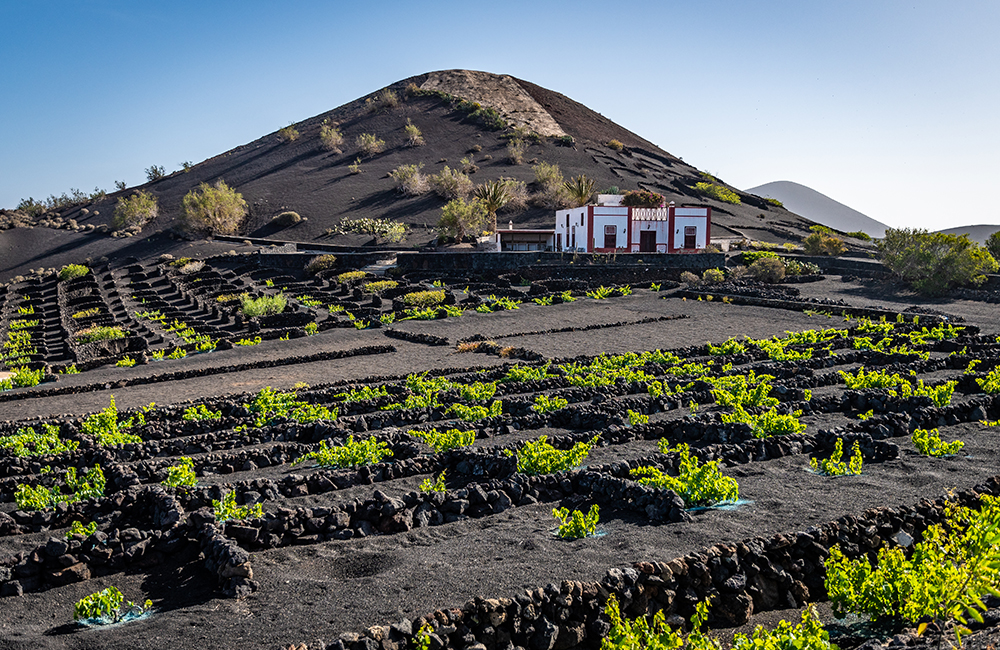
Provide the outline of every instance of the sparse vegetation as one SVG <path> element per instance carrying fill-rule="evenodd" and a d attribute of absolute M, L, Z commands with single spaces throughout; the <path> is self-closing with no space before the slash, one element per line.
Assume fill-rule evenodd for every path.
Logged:
<path fill-rule="evenodd" d="M 472 193 L 474 185 L 467 175 L 457 170 L 452 169 L 446 165 L 439 174 L 434 174 L 429 177 L 429 182 L 434 191 L 441 197 L 448 200 L 459 199 L 465 199 Z"/>
<path fill-rule="evenodd" d="M 98 341 L 121 339 L 126 337 L 127 333 L 119 326 L 104 326 L 96 325 L 78 331 L 74 336 L 78 343 L 90 343 Z"/>
<path fill-rule="evenodd" d="M 551 208 L 560 208 L 566 205 L 568 201 L 567 195 L 565 194 L 564 179 L 558 165 L 544 162 L 536 163 L 532 168 L 536 183 L 539 189 L 532 197 L 532 201 L 540 207 Z"/>
<path fill-rule="evenodd" d="M 385 145 L 385 141 L 370 133 L 361 133 L 356 139 L 356 145 L 359 151 L 364 155 L 369 157 L 384 151 Z"/>
<path fill-rule="evenodd" d="M 352 233 L 367 234 L 387 242 L 394 243 L 402 241 L 405 237 L 408 228 L 405 224 L 388 219 L 358 218 L 360 219 L 343 219 L 335 228 L 330 230 L 327 234 L 341 234 Z"/>
<path fill-rule="evenodd" d="M 612 139 L 605 143 L 609 148 L 617 152 L 623 151 L 624 147 L 623 143 L 616 139 Z"/>
<path fill-rule="evenodd" d="M 812 255 L 827 255 L 834 256 L 841 255 L 848 249 L 841 238 L 832 235 L 820 232 L 814 232 L 803 240 L 803 248 L 806 253 Z"/>
<path fill-rule="evenodd" d="M 411 196 L 423 194 L 428 191 L 430 186 L 428 180 L 421 172 L 424 163 L 400 165 L 388 174 L 394 180 L 397 190 L 402 194 Z"/>
<path fill-rule="evenodd" d="M 442 303 L 445 298 L 445 292 L 442 290 L 429 290 L 407 293 L 402 297 L 402 301 L 406 304 L 415 307 L 425 307 L 436 306 Z"/>
<path fill-rule="evenodd" d="M 438 223 L 438 228 L 442 235 L 455 237 L 456 242 L 461 243 L 469 231 L 477 231 L 482 225 L 487 215 L 484 205 L 479 199 L 466 200 L 462 198 L 457 198 L 448 202 L 442 209 L 442 213 Z"/>
<path fill-rule="evenodd" d="M 407 122 L 404 128 L 407 138 L 407 145 L 412 147 L 424 145 L 425 141 L 421 131 L 417 126 L 413 124 L 409 118 L 407 118 Z"/>
<path fill-rule="evenodd" d="M 240 295 L 241 311 L 246 318 L 251 318 L 282 313 L 285 309 L 287 305 L 287 297 L 282 293 L 274 295 L 266 295 L 256 298 L 246 294 Z"/>
<path fill-rule="evenodd" d="M 986 249 L 972 241 L 965 235 L 957 236 L 940 233 L 932 233 L 919 229 L 896 229 L 890 228 L 877 245 L 882 262 L 898 277 L 918 292 L 927 295 L 940 295 L 953 287 L 967 285 L 977 286 L 985 282 L 986 274 L 998 271 L 998 263 Z"/>
<path fill-rule="evenodd" d="M 524 156 L 527 150 L 527 145 L 522 139 L 514 137 L 510 139 L 507 144 L 507 151 L 508 159 L 511 164 L 519 165 L 524 162 Z"/>
<path fill-rule="evenodd" d="M 185 220 L 188 227 L 194 230 L 208 231 L 215 234 L 233 234 L 237 232 L 247 212 L 247 204 L 240 193 L 229 187 L 223 180 L 218 180 L 214 186 L 202 182 L 197 190 L 190 191 L 182 200 Z"/>
<path fill-rule="evenodd" d="M 299 132 L 293 124 L 291 124 L 278 130 L 278 137 L 284 142 L 292 142 L 299 138 Z"/>
<path fill-rule="evenodd" d="M 119 198 L 116 205 L 112 222 L 113 229 L 118 230 L 130 227 L 142 227 L 158 215 L 158 205 L 156 197 L 151 193 L 141 190 L 131 195 Z"/>
<path fill-rule="evenodd" d="M 625 193 L 622 199 L 622 205 L 631 207 L 650 208 L 658 208 L 662 206 L 664 201 L 664 197 L 658 193 L 645 190 L 639 190 L 637 191 L 629 191 Z"/>
<path fill-rule="evenodd" d="M 564 195 L 568 197 L 570 203 L 570 207 L 577 207 L 585 205 L 589 203 L 595 192 L 595 181 L 582 174 L 563 184 Z"/>
<path fill-rule="evenodd" d="M 781 281 L 785 276 L 785 265 L 780 259 L 776 258 L 765 257 L 753 262 L 748 268 L 749 274 L 754 278 L 760 281 L 770 283 L 776 283 Z"/>
<path fill-rule="evenodd" d="M 738 195 L 724 186 L 713 183 L 703 182 L 698 182 L 695 186 L 696 190 L 706 196 L 723 202 L 740 205 L 741 201 Z"/>
<path fill-rule="evenodd" d="M 335 255 L 329 254 L 316 256 L 309 262 L 305 268 L 306 273 L 310 275 L 316 275 L 322 271 L 331 269 L 336 267 L 337 259 Z"/>
<path fill-rule="evenodd" d="M 78 264 L 71 264 L 63 267 L 59 272 L 58 277 L 60 281 L 66 281 L 77 278 L 82 277 L 90 272 L 89 267 Z"/>
<path fill-rule="evenodd" d="M 338 129 L 336 124 L 324 121 L 320 128 L 319 135 L 322 147 L 327 150 L 337 153 L 341 153 L 341 146 L 343 142 L 343 136 Z"/>

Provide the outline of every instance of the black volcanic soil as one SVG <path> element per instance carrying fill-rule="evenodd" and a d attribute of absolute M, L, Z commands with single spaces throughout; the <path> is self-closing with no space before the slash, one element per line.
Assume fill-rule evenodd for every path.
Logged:
<path fill-rule="evenodd" d="M 995 431 L 969 423 L 947 428 L 947 438 L 961 437 L 968 445 L 962 456 L 946 460 L 923 458 L 905 447 L 898 459 L 870 465 L 862 476 L 832 480 L 805 472 L 801 455 L 737 466 L 725 471 L 739 479 L 742 497 L 750 501 L 735 509 L 700 512 L 692 522 L 650 525 L 626 511 L 602 510 L 602 537 L 566 542 L 552 537 L 551 502 L 515 508 L 494 516 L 391 535 L 254 552 L 253 568 L 261 589 L 241 601 L 218 597 L 213 580 L 191 556 L 153 568 L 147 573 L 123 573 L 38 593 L 0 599 L 0 648 L 277 648 L 304 642 L 317 649 L 341 635 L 463 604 L 474 597 L 500 597 L 563 580 L 599 580 L 610 567 L 630 567 L 633 562 L 667 560 L 716 543 L 797 530 L 878 506 L 912 505 L 955 488 L 967 488 L 996 473 L 1000 460 Z M 631 296 L 548 307 L 524 305 L 521 310 L 442 321 L 400 323 L 398 327 L 446 336 L 453 342 L 474 333 L 502 337 L 503 344 L 523 346 L 547 357 L 681 347 L 745 335 L 761 337 L 816 327 L 840 326 L 840 317 L 809 316 L 800 312 L 666 298 L 643 289 Z M 92 412 L 107 405 L 110 392 L 124 409 L 155 401 L 160 405 L 257 390 L 262 386 L 289 387 L 299 381 L 315 384 L 376 375 L 391 376 L 433 368 L 494 365 L 498 358 L 387 339 L 378 331 L 329 330 L 319 336 L 212 354 L 174 363 L 187 368 L 298 354 L 303 350 L 349 349 L 365 344 L 392 342 L 395 353 L 218 375 L 108 390 L 104 383 L 151 372 L 149 368 L 107 368 L 61 379 L 55 386 L 81 385 L 98 389 L 80 394 L 0 402 L 0 420 Z M 152 597 L 156 611 L 147 619 L 106 629 L 80 629 L 71 624 L 72 604 L 81 597 L 114 583 L 127 595 Z M 873 295 L 861 285 L 830 279 L 802 286 L 803 295 L 842 298 L 859 307 L 877 303 L 909 305 L 905 296 Z M 995 332 L 995 308 L 980 303 L 953 301 L 934 306 Z M 517 334 L 590 323 L 633 321 L 645 316 L 688 315 L 686 319 L 578 332 L 522 336 Z M 604 463 L 621 456 L 651 453 L 652 443 L 638 442 L 612 452 L 597 448 L 589 462 Z M 0 555 L 46 542 L 49 533 L 0 539 Z M 278 505 L 329 503 L 353 497 L 347 490 L 318 498 L 285 499 Z M 811 430 L 845 424 L 843 415 L 807 417 Z M 414 476 L 379 486 L 389 494 L 413 490 L 419 481 Z M 655 416 L 661 418 L 684 415 L 675 411 Z"/>

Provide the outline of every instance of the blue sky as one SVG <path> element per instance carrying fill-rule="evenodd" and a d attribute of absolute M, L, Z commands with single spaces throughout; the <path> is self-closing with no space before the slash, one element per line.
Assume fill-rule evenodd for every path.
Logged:
<path fill-rule="evenodd" d="M 21 198 L 114 187 L 114 181 L 144 182 L 144 169 L 156 163 L 174 171 L 184 161 L 196 162 L 415 74 L 439 69 L 466 68 L 515 75 L 569 96 L 734 186 L 745 188 L 781 179 L 800 182 L 890 225 L 935 228 L 977 223 L 1000 224 L 1000 210 L 993 195 L 1000 169 L 1000 127 L 997 122 L 1000 4 L 992 0 L 947 3 L 855 0 L 600 2 L 344 2 L 52 0 L 47 2 L 0 0 L 0 71 L 2 142 L 0 149 L 0 207 L 14 207 Z"/>

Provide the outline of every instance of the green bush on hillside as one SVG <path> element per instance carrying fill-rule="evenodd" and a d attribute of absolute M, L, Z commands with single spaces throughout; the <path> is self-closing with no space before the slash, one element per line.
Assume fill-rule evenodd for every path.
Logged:
<path fill-rule="evenodd" d="M 941 295 L 953 287 L 967 285 L 978 286 L 986 280 L 985 274 L 998 271 L 998 263 L 987 249 L 970 240 L 967 235 L 958 236 L 941 233 L 931 233 L 921 229 L 894 229 L 890 228 L 883 239 L 878 242 L 878 249 L 881 260 L 892 272 L 918 292 L 927 295 Z"/>
<path fill-rule="evenodd" d="M 143 226 L 158 215 L 158 206 L 156 197 L 151 193 L 144 191 L 139 191 L 127 197 L 120 197 L 116 205 L 112 222 L 113 229 L 118 230 L 133 226 Z"/>

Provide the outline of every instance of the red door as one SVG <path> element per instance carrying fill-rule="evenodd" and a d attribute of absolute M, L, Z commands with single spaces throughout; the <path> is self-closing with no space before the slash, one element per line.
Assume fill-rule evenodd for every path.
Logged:
<path fill-rule="evenodd" d="M 604 248 L 608 248 L 612 249 L 616 248 L 616 242 L 617 238 L 616 236 L 617 228 L 613 225 L 606 225 L 604 228 Z"/>
<path fill-rule="evenodd" d="M 647 231 L 640 231 L 639 252 L 656 252 L 656 231 L 652 230 Z"/>
<path fill-rule="evenodd" d="M 684 226 L 684 249 L 692 249 L 696 248 L 697 226 Z"/>

